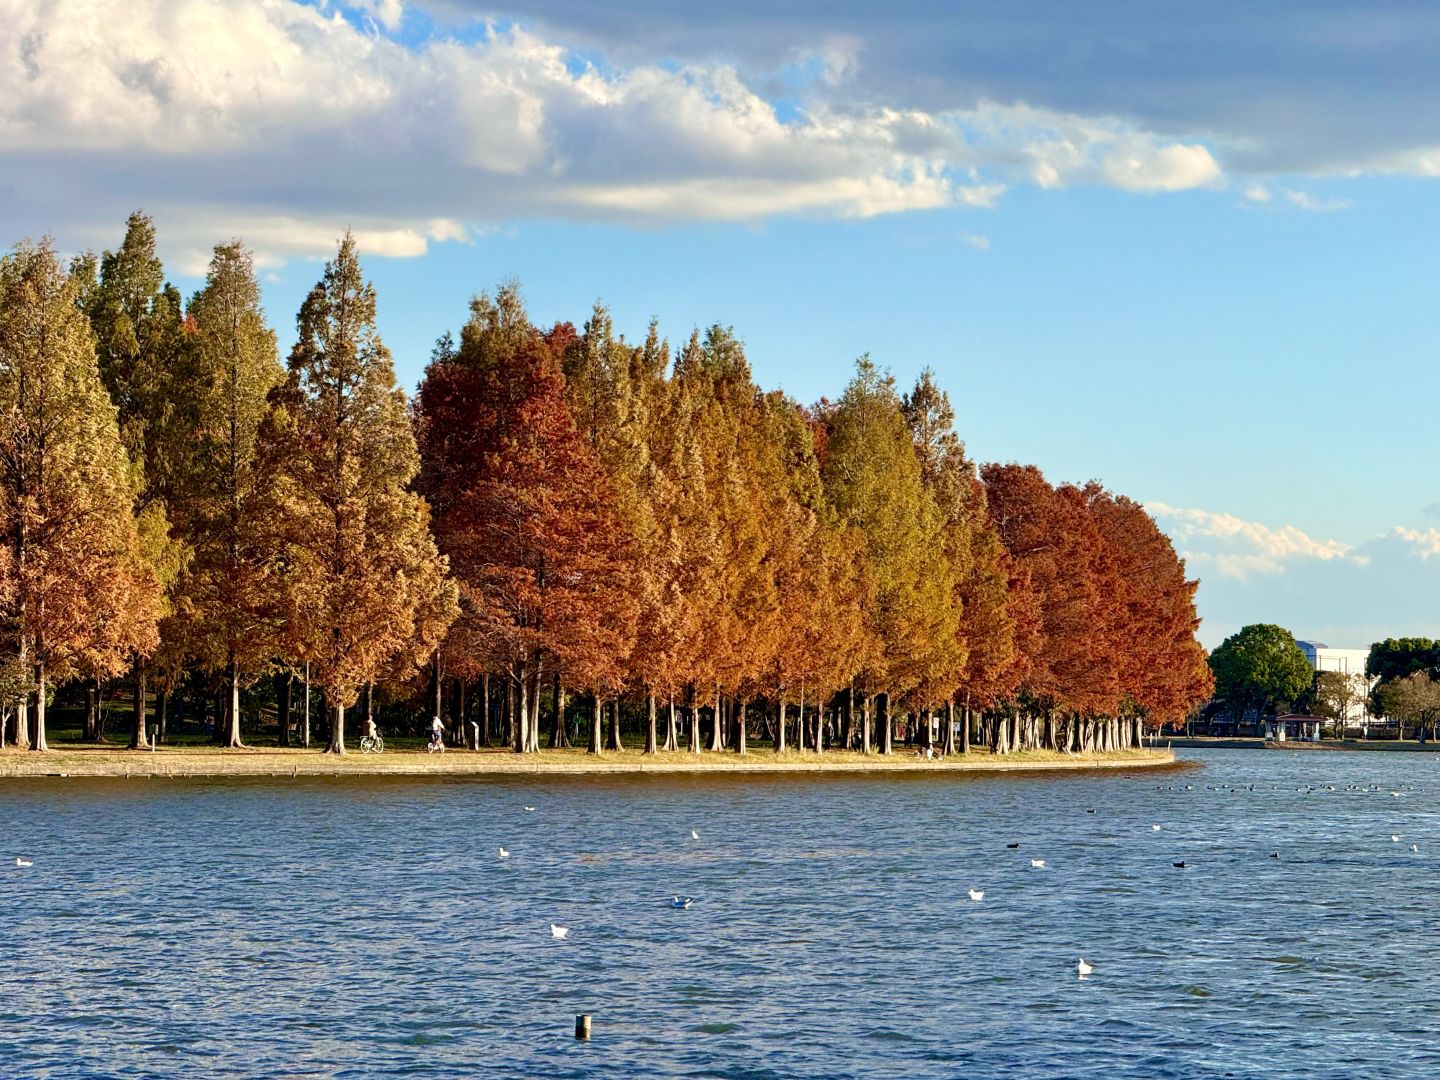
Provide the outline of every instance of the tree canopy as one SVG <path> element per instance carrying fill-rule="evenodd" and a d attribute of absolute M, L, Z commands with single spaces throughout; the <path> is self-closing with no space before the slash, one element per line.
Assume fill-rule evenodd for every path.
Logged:
<path fill-rule="evenodd" d="M 744 750 L 755 724 L 777 751 L 842 747 L 890 754 L 902 726 L 912 738 L 942 713 L 945 751 L 979 737 L 992 748 L 1117 749 L 1137 743 L 1143 726 L 1182 715 L 1209 694 L 1212 678 L 1196 639 L 1195 582 L 1143 506 L 1096 483 L 1054 485 L 1033 465 L 976 463 L 966 454 L 950 397 L 928 368 L 904 394 L 883 367 L 862 356 L 838 398 L 807 404 L 757 386 L 741 336 L 723 323 L 692 331 L 675 350 L 652 320 L 642 339 L 626 341 L 601 302 L 580 323 L 534 324 L 514 281 L 474 298 L 459 332 L 439 337 L 412 404 L 401 389 L 377 324 L 378 298 L 348 233 L 299 310 L 287 363 L 264 313 L 252 258 L 239 241 L 217 245 L 204 284 L 186 305 L 165 278 L 153 221 L 137 211 L 117 249 L 60 266 L 49 246 L 19 245 L 0 275 L 0 403 L 9 419 L 0 441 L 0 651 L 0 693 L 13 716 L 40 707 L 39 683 L 85 678 L 92 695 L 127 669 L 134 688 L 135 745 L 143 745 L 149 661 L 166 696 L 188 686 L 223 745 L 240 746 L 245 694 L 277 675 L 275 713 L 288 725 L 280 687 L 300 671 L 324 694 L 328 749 L 344 752 L 346 710 L 383 692 L 442 712 L 463 728 L 477 682 L 485 737 L 500 712 L 514 750 L 537 751 L 543 698 L 564 744 L 567 702 L 585 698 L 593 750 L 621 748 L 621 703 L 642 708 L 647 751 L 677 747 L 682 723 L 692 751 Z M 1235 699 L 1269 703 L 1294 697 L 1297 648 L 1279 628 L 1250 628 L 1216 651 L 1214 677 Z M 1395 650 L 1394 675 L 1433 664 Z"/>
<path fill-rule="evenodd" d="M 1272 624 L 1251 624 L 1225 639 L 1210 655 L 1210 666 L 1214 675 L 1216 693 L 1227 700 L 1237 713 L 1249 705 L 1263 711 L 1290 705 L 1311 687 L 1314 676 L 1314 669 L 1288 630 Z"/>

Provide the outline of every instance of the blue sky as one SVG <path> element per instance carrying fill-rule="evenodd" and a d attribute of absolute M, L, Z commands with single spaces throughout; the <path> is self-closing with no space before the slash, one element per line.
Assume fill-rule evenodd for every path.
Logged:
<path fill-rule="evenodd" d="M 1202 640 L 1211 645 L 1246 621 L 1273 621 L 1341 646 L 1395 633 L 1440 634 L 1440 494 L 1429 413 L 1437 391 L 1440 151 L 1440 9 L 1427 3 L 1272 3 L 1218 20 L 1210 3 L 893 3 L 703 4 L 366 0 L 362 3 L 70 0 L 47 6 L 0 0 L 0 224 L 12 239 L 50 231 L 65 250 L 114 246 L 133 207 L 153 213 L 171 276 L 193 289 L 213 243 L 239 235 L 257 251 L 271 317 L 288 347 L 294 313 L 340 230 L 353 226 L 380 294 L 381 329 L 411 387 L 436 336 L 461 322 L 470 293 L 519 277 L 536 321 L 582 320 L 595 298 L 610 304 L 620 330 L 639 336 L 653 314 L 673 340 L 718 320 L 741 334 L 758 379 L 808 401 L 841 391 L 855 356 L 867 351 L 906 384 L 928 364 L 953 396 L 961 432 L 976 459 L 1035 461 L 1055 480 L 1095 478 L 1148 504 L 1201 577 Z"/>

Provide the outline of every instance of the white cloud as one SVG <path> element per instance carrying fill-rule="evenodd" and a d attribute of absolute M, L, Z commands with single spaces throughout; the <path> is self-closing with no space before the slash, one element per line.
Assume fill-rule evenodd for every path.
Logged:
<path fill-rule="evenodd" d="M 1440 531 L 1432 527 L 1422 530 L 1418 530 L 1397 525 L 1392 531 L 1394 536 L 1408 543 L 1414 551 L 1423 559 L 1428 559 L 1434 556 L 1440 556 Z"/>
<path fill-rule="evenodd" d="M 1325 198 L 1314 196 L 1302 190 L 1288 189 L 1283 192 L 1284 197 L 1293 205 L 1304 211 L 1321 213 L 1338 211 L 1349 208 L 1352 204 L 1346 200 L 1335 198 Z"/>
<path fill-rule="evenodd" d="M 643 221 L 757 219 L 778 213 L 860 217 L 948 207 L 990 208 L 1016 183 L 1105 185 L 1137 193 L 1217 186 L 1222 171 L 1207 147 L 1142 131 L 1124 121 L 984 101 L 964 109 L 893 108 L 876 101 L 845 102 L 840 92 L 861 61 L 855 38 L 827 36 L 808 55 L 818 74 L 799 111 L 782 117 L 770 100 L 726 63 L 589 67 L 562 46 L 524 29 L 491 30 L 475 43 L 433 36 L 419 45 L 402 44 L 379 30 L 399 26 L 406 12 L 398 0 L 356 0 L 349 6 L 376 20 L 359 27 L 333 7 L 286 0 L 161 0 L 140 6 L 124 0 L 0 0 L 12 54 L 0 67 L 0 141 L 13 197 L 0 206 L 0 226 L 18 235 L 55 228 L 63 242 L 100 243 L 136 204 L 156 214 L 165 241 L 182 244 L 186 261 L 204 259 L 217 236 L 242 235 L 264 260 L 328 252 L 337 231 L 352 223 L 375 254 L 419 255 L 429 241 L 462 240 L 498 221 L 538 215 Z"/>
<path fill-rule="evenodd" d="M 1189 562 L 1213 566 L 1217 575 L 1242 580 L 1253 574 L 1271 575 L 1284 573 L 1289 564 L 1299 561 L 1316 560 L 1321 561 L 1344 560 L 1356 565 L 1364 565 L 1368 557 L 1355 552 L 1354 546 L 1335 540 L 1315 539 L 1293 525 L 1274 527 L 1242 519 L 1232 514 L 1171 507 L 1161 502 L 1151 502 L 1145 507 L 1166 529 Z"/>
<path fill-rule="evenodd" d="M 991 245 L 989 239 L 986 235 L 966 233 L 961 235 L 960 239 L 964 243 L 978 251 L 988 251 Z"/>
<path fill-rule="evenodd" d="M 393 31 L 399 27 L 403 19 L 404 8 L 402 0 L 352 0 L 353 6 L 371 15 L 382 25 L 387 29 Z"/>
<path fill-rule="evenodd" d="M 1262 183 L 1255 183 L 1248 186 L 1244 192 L 1244 196 L 1247 201 L 1257 203 L 1268 203 L 1272 198 L 1272 194 L 1268 188 Z"/>

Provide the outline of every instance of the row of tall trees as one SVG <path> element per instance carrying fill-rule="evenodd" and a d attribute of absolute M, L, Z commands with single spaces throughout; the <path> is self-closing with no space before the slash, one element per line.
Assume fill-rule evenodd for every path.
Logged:
<path fill-rule="evenodd" d="M 263 312 L 251 257 L 238 242 L 217 247 L 204 286 L 186 304 L 164 279 L 150 219 L 136 213 L 119 250 L 62 264 L 50 244 L 22 244 L 0 263 L 0 593 L 7 688 L 5 734 L 16 744 L 46 749 L 45 709 L 51 684 L 131 673 L 134 696 L 132 747 L 146 746 L 147 673 L 155 670 L 168 690 L 188 668 L 207 673 L 226 691 L 217 742 L 240 745 L 240 690 L 269 672 L 311 669 L 330 709 L 331 749 L 344 749 L 344 715 L 364 684 L 423 664 L 454 615 L 454 588 L 428 529 L 428 508 L 409 486 L 419 464 L 406 403 L 375 327 L 375 295 L 361 274 L 353 240 L 347 236 L 298 314 L 298 342 L 284 365 Z"/>
<path fill-rule="evenodd" d="M 621 748 L 608 702 L 624 696 L 640 704 L 647 750 L 677 748 L 680 717 L 692 750 L 745 749 L 751 723 L 759 723 L 776 749 L 820 750 L 828 743 L 889 754 L 900 715 L 927 733 L 937 713 L 945 751 L 979 733 L 993 749 L 1114 749 L 1138 743 L 1143 722 L 1178 717 L 1209 695 L 1210 674 L 1195 635 L 1194 589 L 1170 543 L 1139 504 L 1094 485 L 1053 487 L 1033 466 L 974 466 L 955 431 L 952 405 L 927 370 L 908 394 L 866 357 L 839 399 L 809 407 L 755 386 L 740 341 L 724 326 L 694 334 L 673 354 L 653 324 L 641 343 L 615 336 L 608 312 L 598 304 L 584 325 L 532 326 L 513 284 L 475 299 L 459 337 L 438 342 L 415 401 L 421 468 L 417 485 L 433 508 L 435 534 L 460 587 L 461 613 L 440 650 L 448 671 L 461 680 L 499 673 L 518 700 L 515 749 L 539 749 L 542 691 L 549 680 L 552 703 L 577 690 L 591 706 L 590 749 Z"/>
<path fill-rule="evenodd" d="M 654 324 L 639 343 L 617 335 L 602 305 L 581 325 L 533 326 L 513 284 L 474 299 L 460 334 L 439 340 L 412 405 L 399 389 L 375 321 L 376 301 L 348 236 L 301 308 L 295 346 L 282 364 L 248 255 L 238 243 L 217 247 L 204 287 L 186 303 L 164 279 L 149 218 L 133 215 L 120 250 L 62 265 L 49 245 L 21 245 L 0 264 L 0 604 L 10 739 L 43 749 L 46 686 L 129 673 L 137 706 L 132 745 L 144 746 L 147 678 L 166 693 L 186 671 L 204 673 L 225 699 L 219 742 L 240 743 L 241 690 L 262 678 L 309 670 L 329 706 L 330 749 L 344 751 L 345 712 L 376 683 L 418 684 L 422 668 L 458 723 L 478 699 L 487 736 L 492 697 L 502 701 L 514 750 L 538 751 L 549 700 L 551 746 L 568 743 L 567 701 L 587 709 L 591 750 L 620 750 L 621 699 L 644 728 L 646 749 L 737 749 L 761 731 L 778 750 L 843 746 L 889 754 L 901 717 L 928 734 L 935 716 L 947 751 L 982 737 L 994 750 L 1118 748 L 1136 743 L 1143 723 L 1180 716 L 1209 693 L 1209 671 L 1195 637 L 1194 587 L 1171 545 L 1140 506 L 1095 484 L 1052 486 L 1033 466 L 974 466 L 955 431 L 952 405 L 927 370 L 907 394 L 866 357 L 840 398 L 808 407 L 757 386 L 735 333 L 718 325 L 672 349 Z"/>

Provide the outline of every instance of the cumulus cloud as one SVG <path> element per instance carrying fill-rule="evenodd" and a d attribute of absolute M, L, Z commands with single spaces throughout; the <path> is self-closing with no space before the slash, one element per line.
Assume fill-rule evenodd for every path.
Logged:
<path fill-rule="evenodd" d="M 404 43 L 388 34 L 407 14 L 399 0 L 358 0 L 347 7 L 284 0 L 163 0 L 139 6 L 120 0 L 0 1 L 11 61 L 0 65 L 0 147 L 10 167 L 0 186 L 0 224 L 13 235 L 55 228 L 62 243 L 99 243 L 136 204 L 157 214 L 165 237 L 193 264 L 219 235 L 242 235 L 267 260 L 325 252 L 349 225 L 373 254 L 416 255 L 432 243 L 459 242 L 496 221 L 532 216 L 650 222 L 705 219 L 748 220 L 784 213 L 860 217 L 951 207 L 992 208 L 1013 184 L 1104 185 L 1138 193 L 1216 186 L 1224 176 L 1207 146 L 1142 130 L 1129 121 L 981 100 L 962 108 L 902 108 L 843 92 L 865 64 L 865 49 L 853 35 L 825 34 L 803 55 L 809 81 L 794 106 L 781 111 L 763 84 L 729 63 L 591 62 L 551 37 L 519 25 Z"/>
<path fill-rule="evenodd" d="M 1203 620 L 1200 639 L 1210 648 L 1247 623 L 1268 622 L 1285 626 L 1299 637 L 1323 640 L 1337 646 L 1362 647 L 1389 636 L 1440 636 L 1440 529 L 1397 526 L 1356 544 L 1313 537 L 1295 526 L 1268 526 L 1229 514 L 1149 503 L 1147 508 L 1173 540 L 1193 574 L 1201 580 L 1196 602 Z"/>
<path fill-rule="evenodd" d="M 845 70 L 859 98 L 930 112 L 970 109 L 980 101 L 1023 102 L 1063 115 L 1122 117 L 1136 129 L 1183 137 L 1206 132 L 1206 145 L 1223 147 L 1228 170 L 1251 176 L 1332 175 L 1379 170 L 1440 176 L 1440 114 L 1432 105 L 1440 94 L 1440 26 L 1433 5 L 1407 0 L 1278 0 L 1247 6 L 1244 19 L 1217 20 L 1213 1 L 1179 0 L 1163 4 L 1078 4 L 1070 0 L 1028 0 L 1023 4 L 997 5 L 991 0 L 952 0 L 939 8 L 930 0 L 831 0 L 824 4 L 777 4 L 770 0 L 630 0 L 624 5 L 599 5 L 592 0 L 418 0 L 439 17 L 520 17 L 558 40 L 634 63 L 662 56 L 682 63 L 723 58 L 756 78 L 777 70 L 819 38 L 860 42 Z"/>
<path fill-rule="evenodd" d="M 1397 525 L 1393 530 L 1393 535 L 1406 543 L 1423 559 L 1428 559 L 1434 556 L 1440 555 L 1440 531 L 1432 527 L 1420 530 Z"/>
<path fill-rule="evenodd" d="M 1289 565 L 1300 560 L 1346 560 L 1362 566 L 1367 556 L 1355 553 L 1353 546 L 1337 540 L 1316 539 L 1293 525 L 1274 527 L 1242 519 L 1232 514 L 1172 507 L 1160 502 L 1147 503 L 1147 509 L 1170 534 L 1187 560 L 1195 564 L 1213 566 L 1216 575 L 1243 580 L 1254 574 L 1282 574 Z"/>

